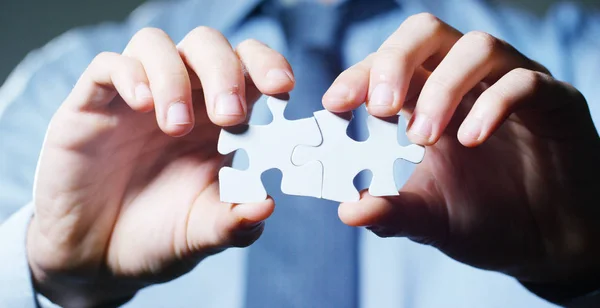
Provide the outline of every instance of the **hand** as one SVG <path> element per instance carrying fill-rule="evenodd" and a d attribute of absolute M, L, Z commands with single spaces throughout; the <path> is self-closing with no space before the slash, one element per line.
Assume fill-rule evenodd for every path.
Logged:
<path fill-rule="evenodd" d="M 583 96 L 572 86 L 554 79 L 545 68 L 521 54 L 505 42 L 483 32 L 461 33 L 429 14 L 418 14 L 407 19 L 376 53 L 342 73 L 323 97 L 323 104 L 329 110 L 341 112 L 353 109 L 366 100 L 369 113 L 378 116 L 392 116 L 402 109 L 410 119 L 407 134 L 412 141 L 427 146 L 426 156 L 402 189 L 399 197 L 373 198 L 365 192 L 360 202 L 342 204 L 339 209 L 340 218 L 350 226 L 368 226 L 380 236 L 406 236 L 418 242 L 433 245 L 454 259 L 477 267 L 504 272 L 525 282 L 554 284 L 600 280 L 600 249 L 597 241 L 600 236 L 600 207 L 596 192 L 600 187 L 600 141 Z"/>
<path fill-rule="evenodd" d="M 27 245 L 29 262 L 37 289 L 56 303 L 65 306 L 94 306 L 126 300 L 144 286 L 173 279 L 189 271 L 204 258 L 228 247 L 249 245 L 261 235 L 264 220 L 272 213 L 274 206 L 272 199 L 256 204 L 224 204 L 219 201 L 217 171 L 228 160 L 217 153 L 218 127 L 242 123 L 260 93 L 273 94 L 289 92 L 294 85 L 291 68 L 283 56 L 257 41 L 247 40 L 233 50 L 224 36 L 215 30 L 202 27 L 192 30 L 177 47 L 161 29 L 143 29 L 135 35 L 122 54 L 102 53 L 94 59 L 51 121 L 39 163 L 34 195 L 36 211 L 29 229 Z"/>

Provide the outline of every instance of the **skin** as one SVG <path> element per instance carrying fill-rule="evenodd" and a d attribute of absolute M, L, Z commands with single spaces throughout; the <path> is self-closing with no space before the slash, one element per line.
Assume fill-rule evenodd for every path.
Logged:
<path fill-rule="evenodd" d="M 94 306 L 126 300 L 146 285 L 171 280 L 194 268 L 203 258 L 233 246 L 248 246 L 262 234 L 263 222 L 275 208 L 271 199 L 255 204 L 226 204 L 219 202 L 217 170 L 231 158 L 216 153 L 219 127 L 242 123 L 260 93 L 273 95 L 290 91 L 295 86 L 291 67 L 279 53 L 252 39 L 232 48 L 220 32 L 204 27 L 193 30 L 177 46 L 159 29 L 145 29 L 136 34 L 122 54 L 101 53 L 90 65 L 51 121 L 38 168 L 34 197 L 37 211 L 30 225 L 27 244 L 29 262 L 37 289 L 56 303 L 68 307 Z M 600 276 L 600 252 L 593 242 L 600 234 L 596 221 L 600 216 L 594 191 L 598 186 L 600 142 L 582 95 L 569 85 L 553 79 L 546 69 L 489 34 L 476 32 L 463 35 L 430 14 L 410 16 L 379 50 L 341 74 L 323 97 L 323 106 L 334 112 L 350 111 L 366 101 L 370 114 L 387 117 L 402 111 L 410 118 L 408 136 L 414 142 L 428 146 L 426 156 L 396 198 L 374 198 L 363 192 L 360 202 L 340 204 L 339 217 L 351 226 L 367 226 L 380 236 L 403 236 L 434 246 L 451 257 L 474 266 L 504 272 L 526 282 L 547 284 L 583 282 Z"/>

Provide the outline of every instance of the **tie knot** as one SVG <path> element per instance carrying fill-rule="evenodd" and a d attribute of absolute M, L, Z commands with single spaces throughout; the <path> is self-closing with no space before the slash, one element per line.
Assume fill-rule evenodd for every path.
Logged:
<path fill-rule="evenodd" d="M 274 0 L 266 2 L 263 8 L 264 12 L 278 20 L 282 25 L 289 43 L 297 47 L 312 49 L 322 49 L 330 51 L 335 50 L 344 33 L 343 28 L 351 23 L 358 22 L 368 19 L 380 14 L 384 14 L 398 8 L 397 0 Z"/>

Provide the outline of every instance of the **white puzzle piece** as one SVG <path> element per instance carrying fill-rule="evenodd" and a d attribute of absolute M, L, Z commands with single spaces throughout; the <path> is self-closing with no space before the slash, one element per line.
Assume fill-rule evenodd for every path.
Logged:
<path fill-rule="evenodd" d="M 352 181 L 361 170 L 371 170 L 373 176 L 369 189 L 369 193 L 374 196 L 382 196 L 399 195 L 395 183 L 393 169 L 394 162 L 398 159 L 403 159 L 413 163 L 420 163 L 424 157 L 425 151 L 424 147 L 413 144 L 406 146 L 399 145 L 397 141 L 397 116 L 391 122 L 371 116 L 366 119 L 370 137 L 365 141 L 359 142 L 352 139 L 346 133 L 350 120 L 325 110 L 314 112 L 314 114 L 322 135 L 323 141 L 318 147 L 300 145 L 293 151 L 292 162 L 298 166 L 319 160 L 323 167 L 322 198 L 333 200 L 340 202 L 359 200 L 359 194 Z"/>
<path fill-rule="evenodd" d="M 310 118 L 295 120 L 288 120 L 284 118 L 284 112 L 287 102 L 273 97 L 268 97 L 267 104 L 273 116 L 272 122 L 266 125 L 244 125 L 245 130 L 235 129 L 222 129 L 218 143 L 218 151 L 222 154 L 228 154 L 239 149 L 244 149 L 248 156 L 249 166 L 246 170 L 239 170 L 229 167 L 223 167 L 219 173 L 220 197 L 223 202 L 241 203 L 258 202 L 266 199 L 267 194 L 261 180 L 261 175 L 264 171 L 275 168 L 280 169 L 282 173 L 281 191 L 286 194 L 305 196 L 321 197 L 323 168 L 320 162 L 316 160 L 300 167 L 292 164 L 291 158 L 294 148 L 298 145 L 318 146 L 322 141 L 321 133 L 314 118 Z"/>

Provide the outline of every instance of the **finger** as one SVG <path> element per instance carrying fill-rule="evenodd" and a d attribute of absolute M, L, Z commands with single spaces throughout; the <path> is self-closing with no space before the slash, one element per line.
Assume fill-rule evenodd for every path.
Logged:
<path fill-rule="evenodd" d="M 255 241 L 261 235 L 264 225 L 264 220 L 268 218 L 273 212 L 274 208 L 274 201 L 270 198 L 260 203 L 242 204 L 226 204 L 219 201 L 218 184 L 216 183 L 207 188 L 205 193 L 195 203 L 189 215 L 187 231 L 188 246 L 192 253 L 209 254 L 220 251 L 229 247 L 244 247 L 249 245 Z"/>
<path fill-rule="evenodd" d="M 346 112 L 355 109 L 366 101 L 369 81 L 369 74 L 375 54 L 371 54 L 362 61 L 347 69 L 338 76 L 324 95 L 322 99 L 323 106 L 330 111 L 335 112 Z"/>
<path fill-rule="evenodd" d="M 236 51 L 239 58 L 246 69 L 255 86 L 263 93 L 268 95 L 272 95 L 290 92 L 294 86 L 294 79 L 291 67 L 283 55 L 257 40 L 250 39 L 244 41 L 237 46 Z"/>
<path fill-rule="evenodd" d="M 199 78 L 204 92 L 207 112 L 212 122 L 221 126 L 229 126 L 238 124 L 246 120 L 247 108 L 245 97 L 245 80 L 241 63 L 228 41 L 219 31 L 206 27 L 198 27 L 189 33 L 178 46 L 180 52 L 187 65 L 195 71 Z"/>
<path fill-rule="evenodd" d="M 407 119 L 411 118 L 414 111 L 415 106 L 421 91 L 425 83 L 429 77 L 431 73 L 427 70 L 422 67 L 418 67 L 415 71 L 410 81 L 409 88 L 406 95 L 401 111 L 403 116 Z"/>
<path fill-rule="evenodd" d="M 342 73 L 335 81 L 323 97 L 323 106 L 330 111 L 339 113 L 346 112 L 353 110 L 365 102 L 366 98 L 370 68 L 373 56 L 369 56 L 364 60 L 356 64 Z M 417 67 L 411 79 L 407 93 L 401 109 L 403 116 L 409 119 L 413 112 L 418 97 L 422 88 L 430 74 L 425 68 Z"/>
<path fill-rule="evenodd" d="M 447 126 L 460 102 L 467 93 L 482 81 L 493 80 L 505 74 L 513 68 L 529 66 L 533 63 L 504 42 L 486 33 L 474 31 L 465 35 L 456 43 L 429 77 L 422 90 L 416 106 L 415 113 L 409 124 L 408 136 L 413 142 L 424 145 L 431 145 L 437 141 Z"/>
<path fill-rule="evenodd" d="M 440 206 L 431 193 L 411 187 L 410 181 L 415 181 L 412 177 L 406 184 L 398 196 L 388 197 L 372 197 L 366 190 L 361 193 L 361 201 L 342 203 L 338 209 L 338 215 L 343 222 L 351 226 L 366 226 L 380 237 L 407 237 L 420 242 L 435 243 L 441 244 L 445 240 L 447 221 L 447 214 L 444 207 Z"/>
<path fill-rule="evenodd" d="M 159 29 L 151 28 L 145 28 L 136 33 L 122 54 L 140 60 L 147 74 L 154 100 L 157 122 L 162 131 L 173 136 L 181 136 L 187 134 L 194 126 L 193 108 L 192 104 L 190 80 L 185 66 L 173 42 L 165 32 Z"/>
<path fill-rule="evenodd" d="M 406 97 L 412 76 L 417 68 L 423 65 L 432 66 L 444 56 L 461 36 L 460 32 L 428 13 L 421 13 L 410 17 L 384 42 L 375 55 L 370 73 L 367 107 L 370 113 L 376 116 L 392 116 L 399 112 Z"/>
<path fill-rule="evenodd" d="M 556 111 L 562 106 L 569 107 L 578 107 L 573 102 L 575 96 L 583 101 L 580 94 L 571 86 L 553 79 L 550 75 L 536 71 L 522 68 L 516 68 L 502 77 L 481 94 L 459 128 L 457 137 L 462 144 L 469 147 L 477 146 L 489 139 L 505 120 L 514 113 L 523 118 L 533 115 L 539 119 L 543 119 L 544 124 L 534 119 L 522 119 L 524 123 L 528 123 L 536 126 L 538 130 L 544 131 L 546 135 L 567 135 L 573 132 L 565 129 L 561 123 L 564 118 L 577 118 L 582 119 L 581 115 L 569 116 L 569 111 L 564 107 L 558 118 L 552 115 L 544 116 L 548 111 L 558 114 Z M 577 112 L 576 108 L 572 108 L 571 112 Z M 527 113 L 516 113 L 522 111 Z"/>
<path fill-rule="evenodd" d="M 66 100 L 65 104 L 81 110 L 86 110 L 106 107 L 118 93 L 123 99 L 132 109 L 143 112 L 150 111 L 153 107 L 153 101 L 152 94 L 148 85 L 149 83 L 142 65 L 139 61 L 122 56 L 116 53 L 104 52 L 96 56 L 82 75 L 69 96 Z"/>

